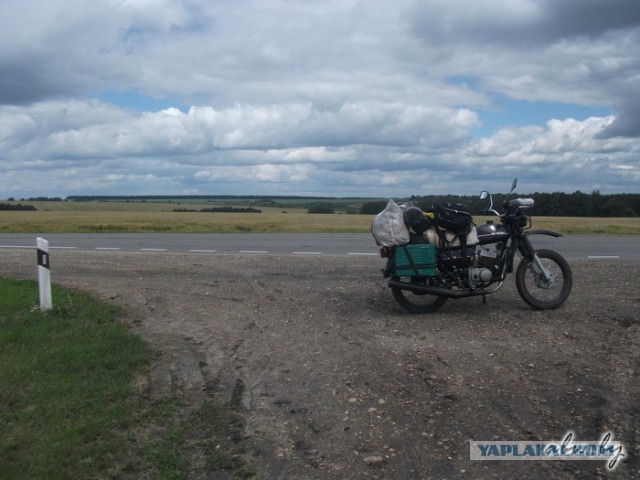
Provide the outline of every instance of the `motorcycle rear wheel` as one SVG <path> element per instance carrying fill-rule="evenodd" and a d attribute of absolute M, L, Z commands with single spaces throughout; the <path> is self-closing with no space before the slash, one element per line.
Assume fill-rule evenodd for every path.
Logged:
<path fill-rule="evenodd" d="M 542 249 L 537 251 L 537 255 L 546 270 L 550 272 L 553 277 L 552 282 L 547 282 L 542 275 L 533 259 L 523 259 L 518 266 L 516 273 L 516 287 L 523 300 L 532 307 L 542 310 L 558 308 L 568 297 L 572 288 L 572 272 L 567 262 L 560 254 L 551 250 Z"/>
<path fill-rule="evenodd" d="M 439 309 L 449 299 L 446 297 L 428 294 L 417 293 L 410 290 L 406 290 L 398 287 L 391 287 L 392 293 L 394 298 L 398 304 L 408 311 L 414 313 L 432 313 Z M 424 284 L 427 280 L 412 279 L 412 283 L 418 283 L 422 282 Z"/>

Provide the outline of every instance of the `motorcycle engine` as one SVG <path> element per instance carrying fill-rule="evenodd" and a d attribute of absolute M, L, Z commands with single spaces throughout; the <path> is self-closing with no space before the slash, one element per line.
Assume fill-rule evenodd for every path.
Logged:
<path fill-rule="evenodd" d="M 473 261 L 473 251 L 470 247 L 464 251 L 460 248 L 448 248 L 444 249 L 439 249 L 438 256 L 439 263 L 449 269 L 464 269 L 469 267 Z"/>
<path fill-rule="evenodd" d="M 479 268 L 473 267 L 468 269 L 469 277 L 469 285 L 473 288 L 489 283 L 492 279 L 492 272 L 487 268 Z"/>
<path fill-rule="evenodd" d="M 469 288 L 474 289 L 486 286 L 492 282 L 495 272 L 497 271 L 503 249 L 503 244 L 499 242 L 465 248 L 449 248 L 439 249 L 438 254 L 438 264 L 449 274 L 459 278 L 461 282 Z"/>
<path fill-rule="evenodd" d="M 502 242 L 493 242 L 495 243 L 481 244 L 477 245 L 475 249 L 474 261 L 473 265 L 468 268 L 468 284 L 473 289 L 488 285 L 493 280 L 494 274 L 498 272 L 500 260 L 502 256 L 504 245 Z"/>

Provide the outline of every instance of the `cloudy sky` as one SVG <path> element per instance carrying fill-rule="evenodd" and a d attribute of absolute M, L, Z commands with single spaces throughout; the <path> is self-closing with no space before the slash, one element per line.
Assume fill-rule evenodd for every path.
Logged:
<path fill-rule="evenodd" d="M 2 0 L 0 7 L 0 197 L 151 194 L 257 194 L 348 196 L 396 196 L 449 193 L 472 194 L 482 189 L 506 192 L 514 176 L 519 178 L 519 191 L 640 192 L 640 0 Z"/>

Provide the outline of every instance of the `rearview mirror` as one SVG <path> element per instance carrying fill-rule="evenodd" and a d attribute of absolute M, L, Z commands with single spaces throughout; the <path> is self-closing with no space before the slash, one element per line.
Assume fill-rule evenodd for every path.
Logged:
<path fill-rule="evenodd" d="M 484 200 L 485 199 L 489 197 L 489 192 L 487 191 L 482 191 L 480 195 L 480 199 Z"/>
<path fill-rule="evenodd" d="M 519 179 L 515 178 L 512 183 L 511 190 L 513 193 L 513 189 L 514 191 L 517 185 L 517 180 Z"/>

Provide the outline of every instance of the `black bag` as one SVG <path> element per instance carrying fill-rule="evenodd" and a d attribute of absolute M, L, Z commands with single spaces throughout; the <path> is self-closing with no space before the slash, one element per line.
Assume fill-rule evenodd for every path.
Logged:
<path fill-rule="evenodd" d="M 432 226 L 432 222 L 424 213 L 420 208 L 410 203 L 405 203 L 405 208 L 403 214 L 405 225 L 417 235 L 421 235 Z"/>
<path fill-rule="evenodd" d="M 467 206 L 460 204 L 445 202 L 440 202 L 434 205 L 436 224 L 442 229 L 450 231 L 460 236 L 465 236 L 471 231 L 472 225 L 472 218 L 470 209 Z"/>

